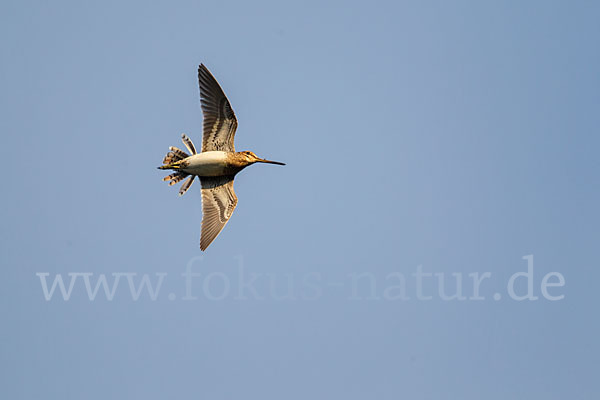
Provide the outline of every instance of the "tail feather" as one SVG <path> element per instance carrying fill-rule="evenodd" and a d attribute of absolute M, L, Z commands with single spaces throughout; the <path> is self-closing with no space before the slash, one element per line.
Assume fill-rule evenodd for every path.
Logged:
<path fill-rule="evenodd" d="M 190 139 L 184 134 L 182 134 L 182 141 L 186 147 L 190 152 L 193 155 L 197 154 L 195 147 Z"/>
<path fill-rule="evenodd" d="M 168 181 L 169 186 L 171 186 L 179 182 L 189 175 L 188 174 L 180 172 L 176 172 L 172 174 L 164 178 L 163 177 L 163 181 Z"/>
<path fill-rule="evenodd" d="M 172 153 L 174 153 L 174 155 L 180 159 L 183 159 L 189 157 L 189 155 L 185 152 L 178 148 L 174 146 L 172 146 L 169 148 Z"/>
<path fill-rule="evenodd" d="M 170 150 L 166 155 L 163 160 L 163 164 L 166 165 L 172 164 L 176 162 L 184 159 L 188 157 L 189 157 L 189 155 L 183 151 L 176 147 L 172 146 L 168 149 Z"/>
<path fill-rule="evenodd" d="M 171 164 L 175 162 L 179 161 L 185 158 L 186 157 L 181 157 L 178 153 L 171 151 L 167 153 L 163 160 L 163 164 Z"/>
<path fill-rule="evenodd" d="M 179 196 L 183 196 L 191 186 L 194 180 L 195 176 L 193 175 L 191 175 L 182 185 L 179 192 Z"/>
<path fill-rule="evenodd" d="M 183 180 L 189 176 L 189 179 L 184 182 L 180 189 L 179 194 L 181 196 L 187 192 L 196 177 L 180 170 L 182 166 L 181 161 L 189 157 L 188 153 L 176 147 L 171 146 L 168 153 L 166 155 L 163 160 L 163 165 L 157 169 L 167 170 L 169 169 L 177 171 L 167 176 L 162 180 L 168 182 L 169 186 L 171 186 Z M 190 139 L 183 133 L 182 138 L 183 142 L 191 154 L 197 154 L 194 146 Z"/>

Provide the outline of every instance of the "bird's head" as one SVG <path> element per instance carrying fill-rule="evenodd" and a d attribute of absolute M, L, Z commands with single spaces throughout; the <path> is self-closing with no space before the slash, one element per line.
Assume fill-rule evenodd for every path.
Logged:
<path fill-rule="evenodd" d="M 237 154 L 240 154 L 245 159 L 248 164 L 252 164 L 258 162 L 263 163 L 267 163 L 279 165 L 285 165 L 285 163 L 274 161 L 264 159 L 260 158 L 250 151 L 243 151 Z"/>

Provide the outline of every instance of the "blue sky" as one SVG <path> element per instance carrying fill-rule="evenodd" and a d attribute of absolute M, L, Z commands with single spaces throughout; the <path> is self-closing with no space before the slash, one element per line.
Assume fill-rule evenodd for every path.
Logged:
<path fill-rule="evenodd" d="M 531 399 L 597 398 L 596 372 L 599 356 L 597 315 L 599 166 L 600 7 L 592 2 L 175 2 L 4 2 L 0 6 L 2 160 L 5 166 L 0 253 L 4 273 L 0 301 L 3 331 L 0 346 L 0 385 L 10 399 L 51 398 L 220 398 Z M 229 224 L 203 255 L 198 249 L 202 205 L 197 181 L 183 198 L 161 181 L 164 174 L 156 169 L 170 145 L 179 146 L 183 131 L 199 146 L 202 138 L 196 68 L 206 63 L 227 94 L 239 120 L 236 148 L 288 163 L 285 167 L 257 165 L 244 170 L 234 181 L 239 204 Z M 531 283 L 537 301 L 511 299 L 507 286 L 513 274 L 527 271 L 529 254 L 533 256 Z M 58 275 L 74 288 L 65 301 L 59 289 L 46 301 L 42 281 L 50 285 Z M 103 275 L 111 285 L 120 277 L 111 301 L 101 289 L 91 301 L 84 280 L 94 286 Z M 553 302 L 542 295 L 543 278 L 554 271 L 564 278 L 564 285 L 548 287 L 549 295 L 565 297 Z M 445 300 L 439 296 L 439 280 L 448 294 L 456 290 L 455 276 L 460 276 L 465 300 Z M 471 274 L 491 274 L 480 285 L 482 300 L 474 300 Z M 154 301 L 144 287 L 135 301 L 132 296 L 145 274 L 156 290 Z M 421 287 L 432 300 L 417 299 L 418 268 L 429 276 Z M 526 294 L 528 280 L 516 278 L 515 293 Z M 201 275 L 185 280 L 186 270 Z M 545 283 L 560 283 L 556 274 Z M 393 296 L 405 289 L 406 299 Z"/>

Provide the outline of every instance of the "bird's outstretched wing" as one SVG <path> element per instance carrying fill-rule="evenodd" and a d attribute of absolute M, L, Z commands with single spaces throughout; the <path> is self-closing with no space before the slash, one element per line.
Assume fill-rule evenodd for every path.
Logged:
<path fill-rule="evenodd" d="M 202 199 L 203 215 L 201 231 L 200 249 L 204 251 L 219 234 L 230 218 L 237 204 L 238 200 L 235 194 L 233 186 L 234 176 L 223 176 L 219 177 L 201 177 L 202 191 Z"/>
<path fill-rule="evenodd" d="M 202 152 L 211 151 L 219 151 L 234 152 L 234 137 L 237 126 L 237 120 L 229 102 L 223 91 L 213 76 L 205 66 L 201 64 L 198 70 L 198 74 L 201 102 L 201 106 L 203 113 L 203 133 Z"/>

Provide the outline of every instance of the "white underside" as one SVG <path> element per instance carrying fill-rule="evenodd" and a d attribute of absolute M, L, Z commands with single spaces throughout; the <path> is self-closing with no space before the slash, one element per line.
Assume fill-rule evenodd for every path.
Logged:
<path fill-rule="evenodd" d="M 209 151 L 196 154 L 191 156 L 186 159 L 189 163 L 188 167 L 183 170 L 184 172 L 200 176 L 223 176 L 226 163 L 225 164 L 226 157 L 226 153 L 222 151 Z"/>

